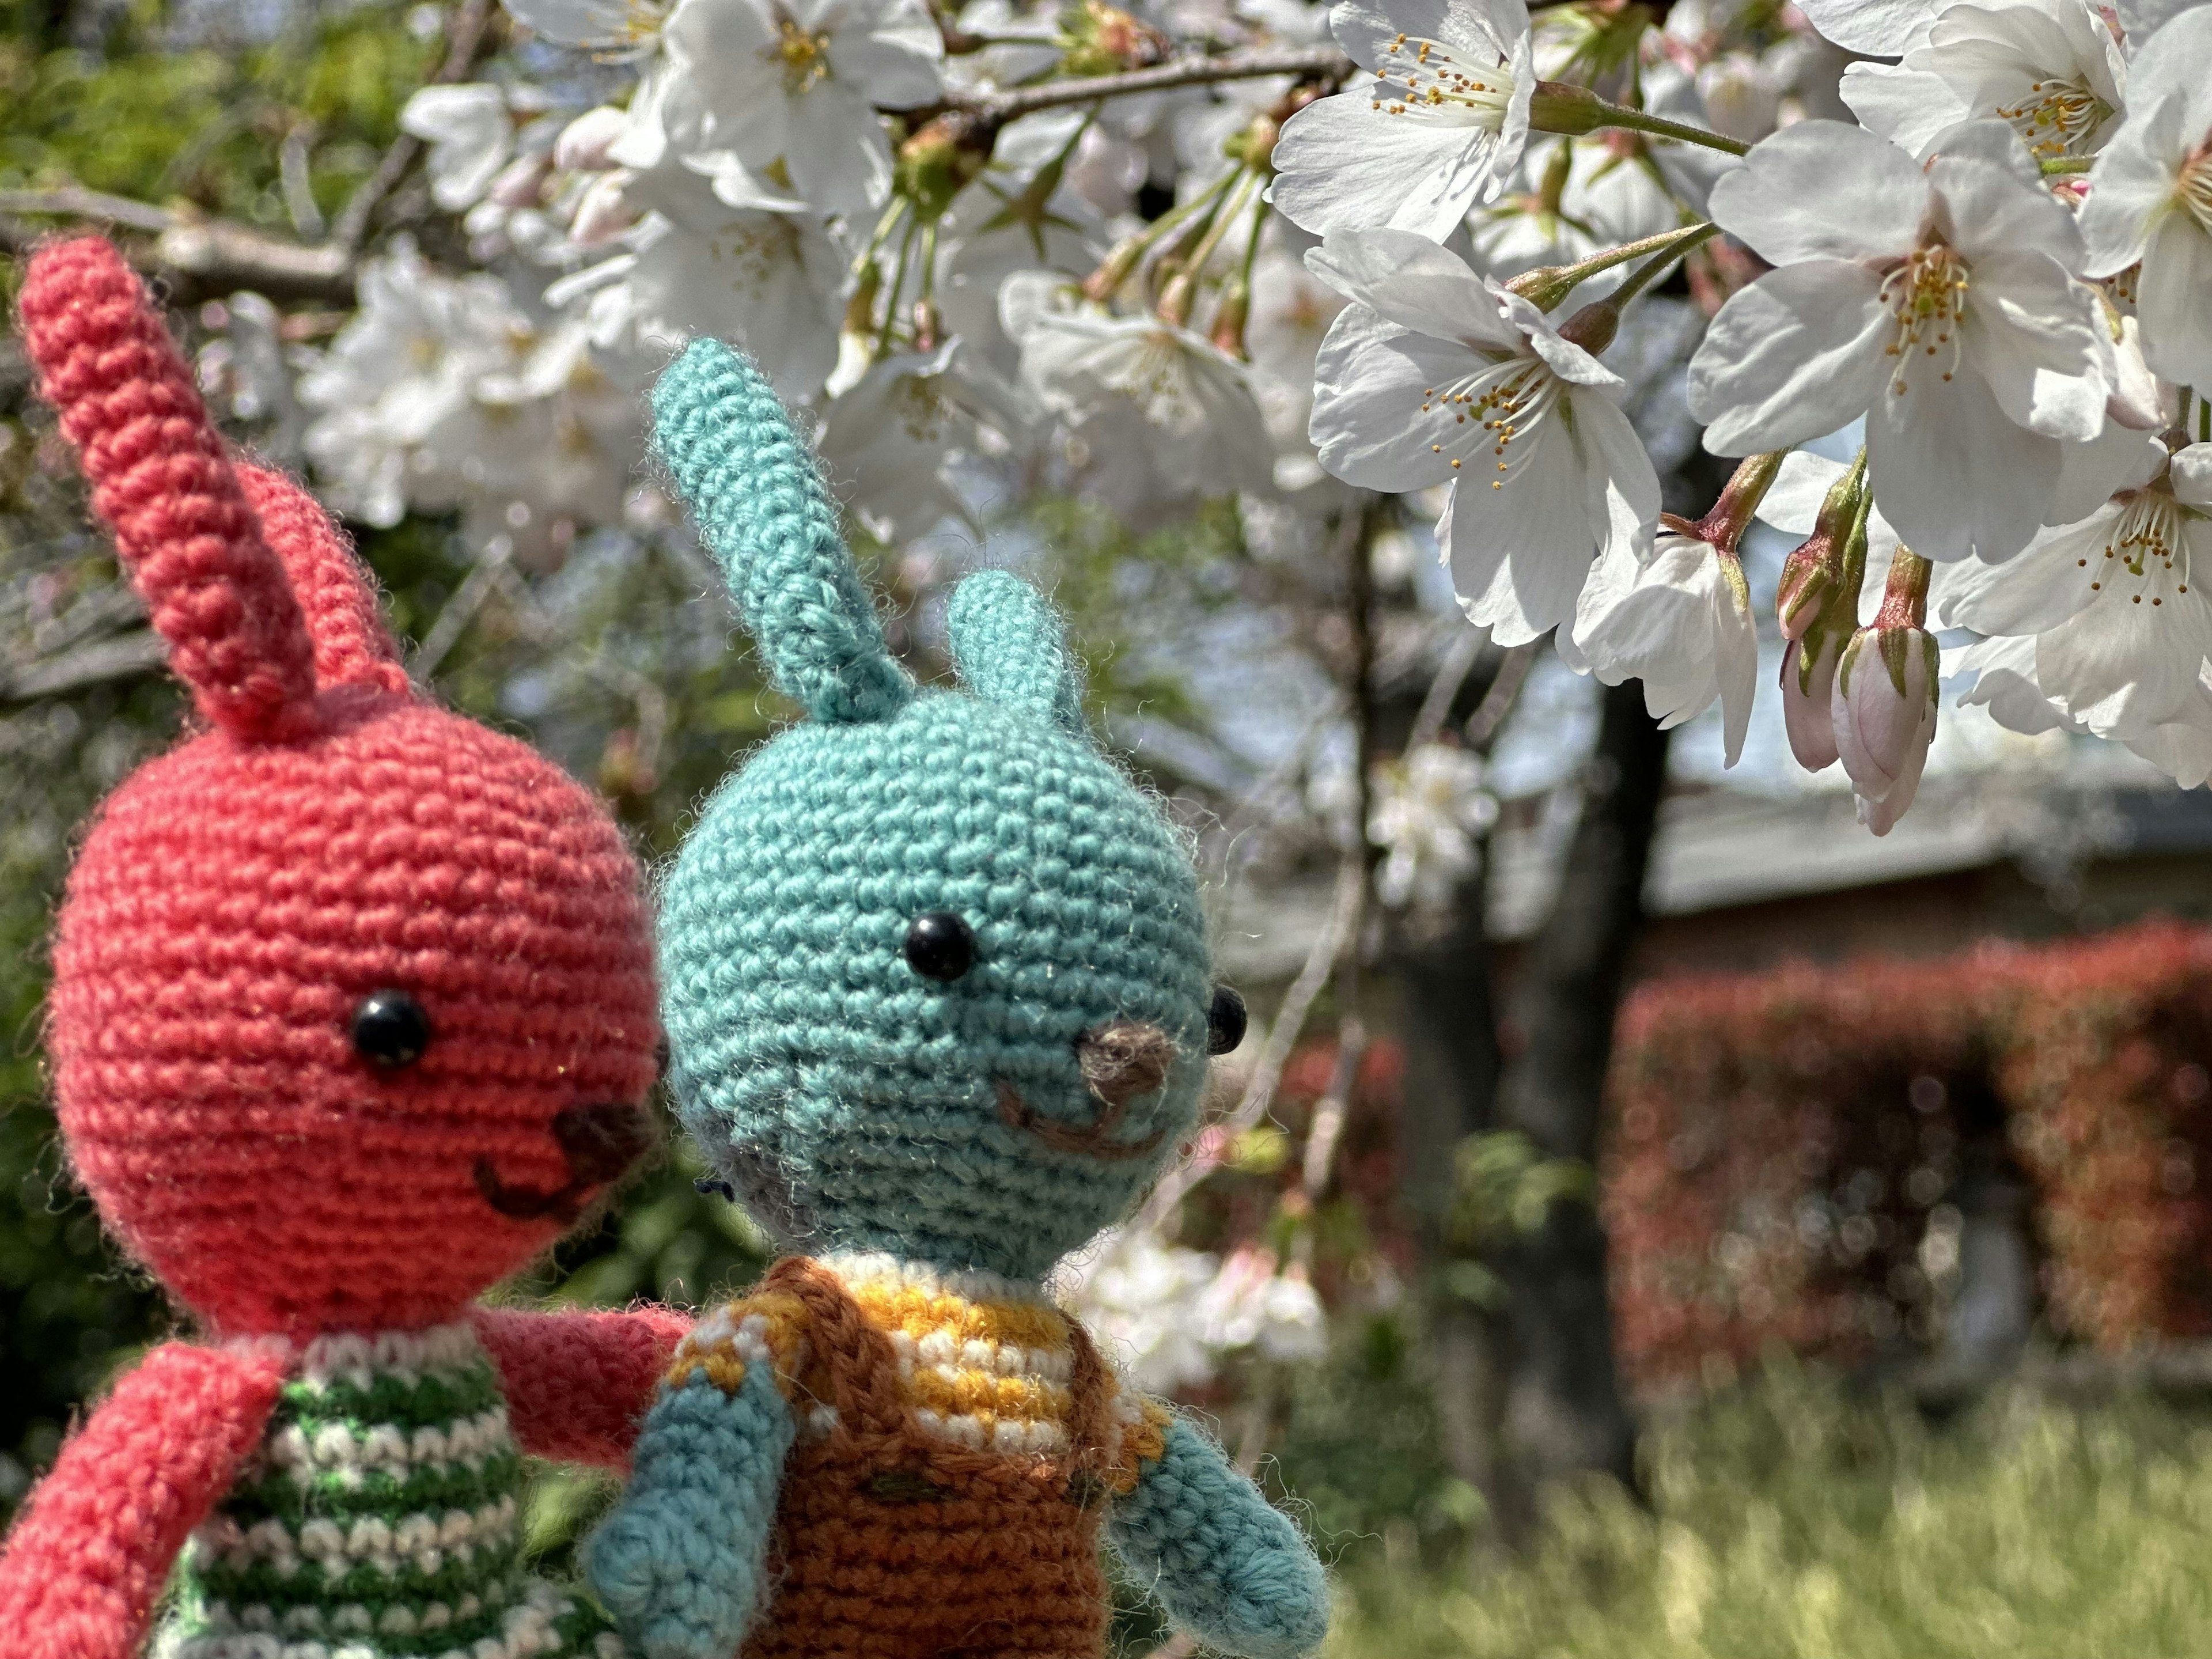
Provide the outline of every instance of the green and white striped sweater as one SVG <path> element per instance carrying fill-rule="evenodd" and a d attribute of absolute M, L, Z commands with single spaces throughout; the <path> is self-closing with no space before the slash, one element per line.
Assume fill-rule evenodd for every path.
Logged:
<path fill-rule="evenodd" d="M 179 1565 L 177 1601 L 153 1647 L 155 1659 L 622 1659 L 624 1647 L 584 1598 L 526 1573 L 520 1564 L 520 1463 L 495 1369 L 468 1325 L 419 1332 L 323 1336 L 293 1352 L 290 1373 L 258 1449 L 222 1504 L 196 1533 Z"/>

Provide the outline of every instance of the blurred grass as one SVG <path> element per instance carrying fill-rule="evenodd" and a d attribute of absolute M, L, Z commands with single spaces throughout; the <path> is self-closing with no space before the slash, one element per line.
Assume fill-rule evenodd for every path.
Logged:
<path fill-rule="evenodd" d="M 1938 1427 L 1905 1402 L 1864 1396 L 1786 1364 L 1649 1434 L 1643 1450 L 1653 1503 L 1646 1510 L 1610 1485 L 1560 1496 L 1526 1559 L 1482 1571 L 1479 1582 L 1436 1568 L 1391 1532 L 1336 1539 L 1341 1595 L 1328 1659 L 2162 1659 L 2212 1650 L 2212 1410 L 2136 1398 L 2077 1407 L 2009 1391 Z M 1284 1472 L 1295 1485 L 1301 1450 L 1286 1444 Z"/>

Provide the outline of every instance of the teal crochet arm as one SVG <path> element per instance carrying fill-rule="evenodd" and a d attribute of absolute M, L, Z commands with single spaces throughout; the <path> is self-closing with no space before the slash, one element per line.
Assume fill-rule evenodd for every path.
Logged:
<path fill-rule="evenodd" d="M 646 1659 L 732 1659 L 759 1607 L 781 1471 L 796 1426 L 769 1365 L 749 1366 L 736 1392 L 726 1393 L 702 1373 L 661 1389 L 635 1441 L 633 1475 L 621 1504 L 588 1544 L 586 1570 L 592 1586 L 618 1624 L 632 1651 Z"/>
<path fill-rule="evenodd" d="M 1169 1425 L 1162 1458 L 1142 1465 L 1135 1491 L 1116 1502 L 1109 1521 L 1109 1537 L 1139 1582 L 1152 1589 L 1176 1622 L 1210 1645 L 1248 1659 L 1299 1659 L 1318 1649 L 1328 1627 L 1328 1601 L 1323 1571 L 1296 1526 L 1269 1505 L 1251 1482 L 1234 1469 L 1212 1439 L 1178 1419 Z"/>

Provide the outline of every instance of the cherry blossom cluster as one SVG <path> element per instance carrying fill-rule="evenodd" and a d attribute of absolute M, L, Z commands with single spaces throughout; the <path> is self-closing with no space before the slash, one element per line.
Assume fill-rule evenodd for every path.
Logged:
<path fill-rule="evenodd" d="M 1868 825 L 1887 833 L 1917 793 L 1947 678 L 2014 730 L 2087 732 L 2124 744 L 2192 786 L 2212 774 L 2212 600 L 2191 577 L 2212 526 L 2212 7 L 2165 0 L 1798 0 L 1797 7 L 1687 0 L 1661 9 L 1606 0 L 507 0 L 532 48 L 483 82 L 425 88 L 404 116 L 481 270 L 443 275 L 402 246 L 365 273 L 360 313 L 304 374 L 307 449 L 346 507 L 374 521 L 451 508 L 523 559 L 553 558 L 573 527 L 641 515 L 638 391 L 684 340 L 708 332 L 743 344 L 817 421 L 821 453 L 856 517 L 894 544 L 1044 491 L 1085 496 L 1140 530 L 1236 495 L 1249 533 L 1291 547 L 1383 495 L 1446 569 L 1465 617 L 1502 647 L 1550 637 L 1566 664 L 1611 684 L 1640 679 L 1652 714 L 1672 726 L 1719 703 L 1725 761 L 1737 763 L 1759 688 L 1759 630 L 1741 543 L 1756 519 L 1801 538 L 1777 588 L 1782 719 L 1799 763 L 1846 771 Z M 1394 904 L 1431 897 L 1468 869 L 1492 804 L 1474 758 L 1438 750 L 1371 781 L 1370 823 Z M 1742 464 L 1702 517 L 1662 510 L 1662 487 L 1698 446 Z M 1333 44 L 1353 68 L 1146 77 L 1145 71 L 1247 54 L 1318 65 Z"/>

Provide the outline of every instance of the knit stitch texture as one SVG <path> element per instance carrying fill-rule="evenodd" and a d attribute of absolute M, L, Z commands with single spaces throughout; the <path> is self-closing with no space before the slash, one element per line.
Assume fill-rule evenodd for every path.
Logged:
<path fill-rule="evenodd" d="M 641 1431 L 631 1487 L 587 1553 L 596 1587 L 649 1659 L 1098 1659 L 1107 1611 L 1097 1550 L 1103 1516 L 1193 1626 L 1230 1651 L 1287 1659 L 1319 1642 L 1326 1589 L 1306 1544 L 1208 1441 L 1115 1382 L 1080 1329 L 1038 1287 L 1059 1259 L 1127 1211 L 1192 1127 L 1207 1070 L 1210 966 L 1194 869 L 1173 827 L 1090 740 L 1078 671 L 1049 606 L 1009 574 L 972 575 L 955 591 L 946 620 L 963 690 L 915 690 L 893 661 L 805 447 L 754 366 L 718 342 L 697 341 L 663 374 L 653 392 L 658 446 L 777 682 L 811 715 L 766 744 L 710 800 L 663 884 L 661 963 L 678 1110 L 704 1152 L 766 1226 L 811 1254 L 779 1261 L 757 1292 L 708 1317 L 685 1343 Z"/>
<path fill-rule="evenodd" d="M 267 1460 L 307 1413 L 298 1358 L 320 1342 L 457 1328 L 474 1352 L 471 1385 L 506 1422 L 492 1367 L 462 1324 L 472 1297 L 550 1243 L 647 1145 L 657 1032 L 641 873 L 619 831 L 594 798 L 529 749 L 416 696 L 344 538 L 296 483 L 230 459 L 141 285 L 112 246 L 90 238 L 44 248 L 29 264 L 20 303 L 28 353 L 205 727 L 118 787 L 84 841 L 59 915 L 47 1030 L 59 1119 L 73 1166 L 119 1239 L 225 1348 L 172 1350 L 125 1381 L 33 1495 L 0 1562 L 0 1659 L 129 1659 L 179 1544 L 237 1475 L 234 1518 L 286 1490 Z M 606 1397 L 537 1443 L 616 1464 L 676 1333 L 665 1317 L 602 1323 L 513 1315 L 499 1322 L 502 1364 L 533 1349 L 532 1432 L 582 1385 Z M 222 1569 L 209 1557 L 198 1617 L 169 1634 L 195 1656 L 268 1651 L 246 1610 L 286 1601 L 284 1629 L 362 1659 L 460 1650 L 434 1618 L 392 1616 L 353 1578 L 215 1586 Z M 349 1541 L 432 1516 L 428 1486 L 457 1480 L 495 1509 L 507 1474 L 469 1453 L 346 1490 Z M 473 1585 L 487 1642 L 509 1641 L 506 1615 L 559 1626 L 556 1591 L 502 1577 L 496 1617 L 489 1581 Z M 429 1035 L 420 1054 L 357 1043 L 356 1015 L 375 997 L 410 1000 Z M 445 1538 L 443 1518 L 424 1549 L 451 1565 L 493 1559 L 481 1536 Z M 380 1446 L 430 1425 L 418 1401 L 371 1434 Z"/>

